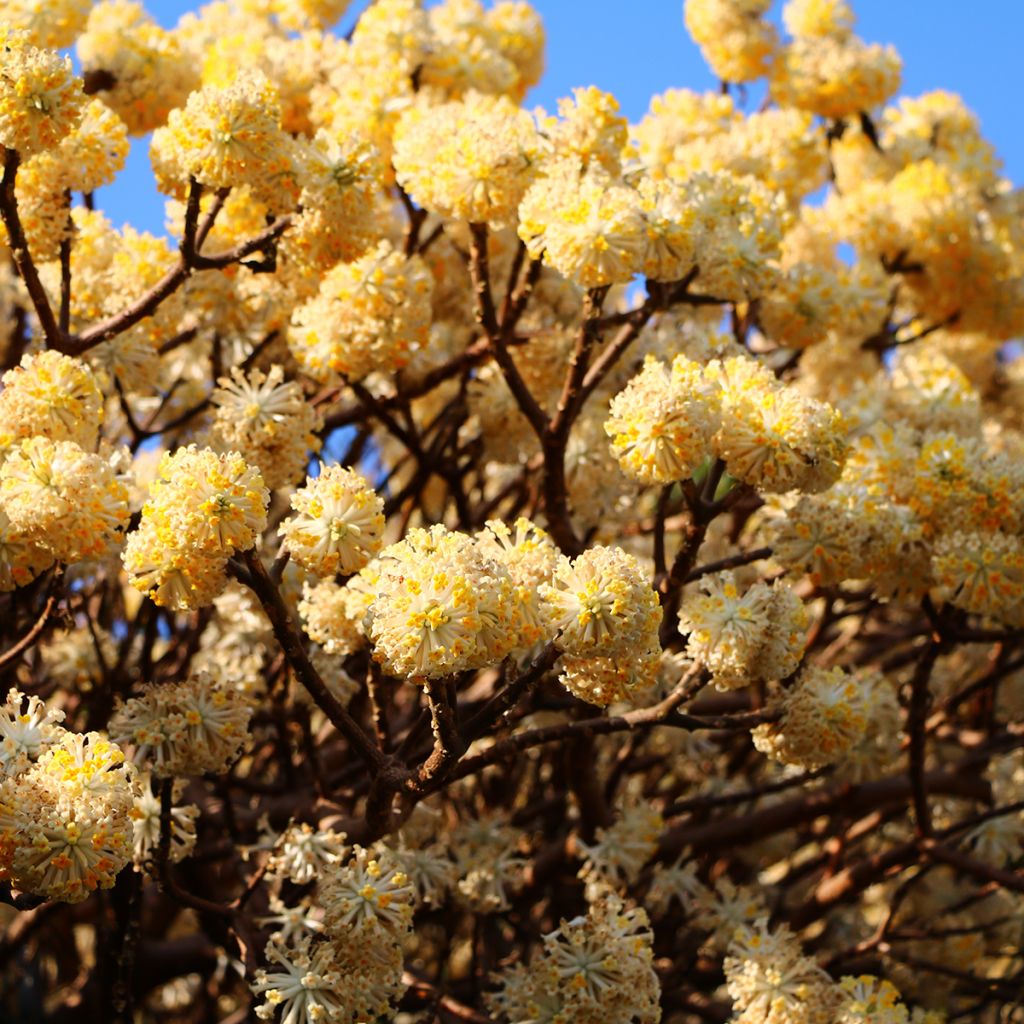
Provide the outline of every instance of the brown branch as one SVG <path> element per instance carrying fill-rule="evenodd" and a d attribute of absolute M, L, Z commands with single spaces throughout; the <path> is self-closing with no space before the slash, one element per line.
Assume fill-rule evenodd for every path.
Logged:
<path fill-rule="evenodd" d="M 18 658 L 38 640 L 55 608 L 59 599 L 59 594 L 50 592 L 41 612 L 34 624 L 22 638 L 0 656 L 0 672 L 12 662 Z M 52 590 L 61 573 L 61 569 L 57 569 L 50 581 L 47 589 Z"/>
<path fill-rule="evenodd" d="M 390 760 L 373 742 L 328 689 L 307 654 L 303 640 L 280 594 L 255 551 L 241 552 L 243 571 L 233 561 L 229 564 L 235 577 L 250 589 L 259 600 L 270 621 L 276 638 L 292 670 L 323 713 L 363 760 L 374 776 L 390 767 Z"/>
<path fill-rule="evenodd" d="M 49 348 L 62 351 L 66 338 L 55 316 L 31 255 L 19 213 L 15 188 L 17 173 L 22 159 L 16 150 L 4 148 L 4 171 L 0 187 L 0 213 L 7 230 L 9 244 L 16 268 L 25 285 Z"/>

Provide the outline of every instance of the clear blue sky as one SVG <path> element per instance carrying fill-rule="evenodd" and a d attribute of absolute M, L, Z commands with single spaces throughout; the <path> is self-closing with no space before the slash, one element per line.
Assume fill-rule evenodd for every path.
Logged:
<path fill-rule="evenodd" d="M 1024 140 L 1017 88 L 1024 24 L 1024 0 L 852 0 L 859 34 L 868 41 L 894 44 L 904 59 L 903 94 L 914 95 L 940 87 L 959 93 L 981 119 L 983 130 L 1004 161 L 1004 174 L 1017 184 L 1024 183 Z M 674 85 L 707 90 L 716 84 L 682 25 L 682 0 L 533 0 L 547 28 L 547 74 L 527 100 L 527 105 L 540 104 L 553 111 L 558 97 L 568 94 L 573 87 L 594 84 L 617 95 L 625 115 L 634 121 L 644 113 L 651 95 Z M 163 232 L 163 203 L 152 184 L 144 139 L 134 143 L 127 168 L 116 183 L 97 194 L 97 203 L 117 226 L 128 220 L 140 229 Z M 200 6 L 177 0 L 148 0 L 147 9 L 168 28 L 185 11 Z M 353 12 L 366 5 L 356 3 Z"/>

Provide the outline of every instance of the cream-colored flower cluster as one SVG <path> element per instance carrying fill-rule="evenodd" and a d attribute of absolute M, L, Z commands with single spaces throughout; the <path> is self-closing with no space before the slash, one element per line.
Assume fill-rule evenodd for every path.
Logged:
<path fill-rule="evenodd" d="M 97 889 L 111 889 L 119 872 L 132 858 L 132 819 L 134 774 L 119 747 L 95 732 L 80 734 L 61 727 L 62 713 L 46 707 L 38 697 L 28 697 L 13 688 L 0 710 L 0 877 L 20 890 L 63 902 L 81 902 Z"/>
<path fill-rule="evenodd" d="M 237 758 L 247 739 L 247 728 L 253 709 L 240 692 L 217 683 L 204 674 L 196 673 L 183 682 L 147 686 L 141 696 L 130 698 L 116 709 L 110 721 L 110 732 L 118 743 L 132 750 L 133 761 L 160 778 L 208 773 L 223 774 Z"/>
<path fill-rule="evenodd" d="M 687 653 L 707 666 L 719 689 L 734 689 L 757 683 L 786 678 L 796 670 L 804 650 L 808 617 L 803 603 L 790 587 L 778 580 L 770 586 L 759 581 L 741 593 L 732 572 L 724 571 L 701 581 L 701 590 L 685 597 L 679 612 L 680 631 L 688 636 Z"/>
<path fill-rule="evenodd" d="M 229 556 L 252 547 L 266 524 L 268 493 L 258 470 L 248 465 L 236 451 L 223 455 L 192 445 L 167 454 L 161 460 L 157 479 L 150 485 L 150 496 L 143 508 L 140 526 L 130 535 L 122 557 L 132 585 L 159 604 L 173 609 L 194 608 L 208 604 L 227 584 L 226 567 Z"/>

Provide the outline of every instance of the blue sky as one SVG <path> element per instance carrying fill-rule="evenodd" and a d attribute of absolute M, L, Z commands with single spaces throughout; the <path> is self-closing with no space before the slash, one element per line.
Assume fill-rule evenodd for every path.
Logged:
<path fill-rule="evenodd" d="M 1004 174 L 1018 185 L 1024 180 L 1024 138 L 1015 87 L 1024 23 L 1024 0 L 893 0 L 853 0 L 859 34 L 868 41 L 895 44 L 904 60 L 903 94 L 914 95 L 940 87 L 959 93 L 981 119 L 983 130 L 1004 161 Z M 716 84 L 682 25 L 682 0 L 543 0 L 533 0 L 547 28 L 547 74 L 526 101 L 554 110 L 557 100 L 576 86 L 595 85 L 616 95 L 626 116 L 634 120 L 644 113 L 651 95 L 674 85 L 706 90 Z M 116 183 L 98 192 L 97 203 L 117 226 L 126 221 L 148 231 L 163 232 L 163 201 L 153 188 L 144 139 L 134 143 L 128 165 Z M 176 0 L 148 0 L 147 9 L 165 26 L 172 26 L 182 13 L 199 5 Z"/>

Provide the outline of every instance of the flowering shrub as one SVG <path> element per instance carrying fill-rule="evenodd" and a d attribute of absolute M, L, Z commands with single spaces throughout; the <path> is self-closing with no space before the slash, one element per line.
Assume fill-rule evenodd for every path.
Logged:
<path fill-rule="evenodd" d="M 601 89 L 578 88 L 551 113 L 525 105 L 544 67 L 542 18 L 521 0 L 375 0 L 344 34 L 345 0 L 216 0 L 165 31 L 131 0 L 8 0 L 0 17 L 0 659 L 6 697 L 0 712 L 0 1019 L 32 1021 L 521 1024 L 913 1024 L 1022 1022 L 1024 841 L 1024 393 L 1024 203 L 963 101 L 946 91 L 898 99 L 902 63 L 893 48 L 861 39 L 846 0 L 685 0 L 684 23 L 723 87 L 713 94 L 668 88 L 635 125 Z M 148 135 L 153 175 L 166 200 L 168 239 L 113 226 L 92 199 L 123 167 L 130 138 Z"/>

